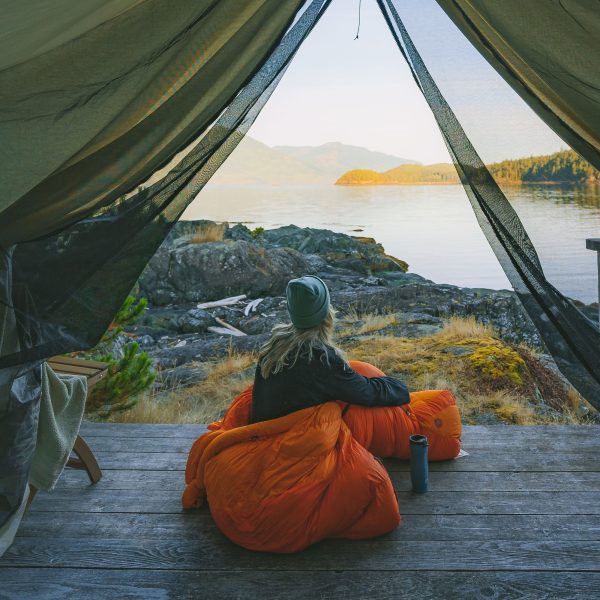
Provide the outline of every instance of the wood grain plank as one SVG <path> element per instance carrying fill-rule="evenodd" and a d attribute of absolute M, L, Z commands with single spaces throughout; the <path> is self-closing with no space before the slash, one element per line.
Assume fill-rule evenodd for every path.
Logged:
<path fill-rule="evenodd" d="M 2 598 L 8 600 L 163 600 L 170 598 L 181 600 L 197 600 L 201 598 L 212 598 L 220 600 L 239 600 L 247 598 L 259 598 L 295 600 L 332 600 L 357 598 L 385 600 L 403 598 L 459 598 L 477 600 L 481 598 L 503 600 L 550 599 L 575 600 L 595 598 L 600 587 L 600 574 L 592 572 L 554 572 L 550 577 L 546 571 L 524 572 L 446 572 L 424 571 L 411 573 L 356 571 L 338 570 L 334 572 L 311 571 L 307 574 L 286 570 L 275 572 L 236 572 L 183 570 L 177 571 L 150 571 L 105 569 L 28 569 L 5 568 L 0 570 L 2 581 Z"/>
<path fill-rule="evenodd" d="M 196 438 L 206 430 L 206 425 L 202 424 L 129 424 L 97 422 L 84 421 L 81 425 L 81 433 L 84 437 L 91 436 L 102 436 L 111 438 L 124 437 L 128 439 L 139 437 L 151 438 L 176 437 Z"/>
<path fill-rule="evenodd" d="M 600 494 L 593 492 L 431 492 L 425 494 L 415 494 L 404 490 L 397 493 L 402 514 L 567 514 L 571 515 L 590 514 L 600 514 Z M 138 490 L 116 490 L 97 488 L 88 488 L 83 490 L 59 489 L 50 492 L 41 492 L 29 510 L 39 512 L 104 512 L 151 513 L 172 513 L 181 512 L 181 490 L 154 490 L 146 495 Z"/>
<path fill-rule="evenodd" d="M 576 519 L 569 515 L 404 515 L 401 526 L 382 538 L 389 540 L 454 540 L 458 542 L 465 540 L 550 540 L 558 543 L 567 540 L 600 540 L 600 515 L 578 515 Z M 104 513 L 78 513 L 74 519 L 72 513 L 58 512 L 28 512 L 23 521 L 17 536 L 41 539 L 46 537 L 57 538 L 81 538 L 92 537 L 96 539 L 120 537 L 185 540 L 217 535 L 219 542 L 222 538 L 208 509 L 168 514 Z"/>
<path fill-rule="evenodd" d="M 463 440 L 462 446 L 468 453 L 496 452 L 500 451 L 504 452 L 551 453 L 557 454 L 589 452 L 600 456 L 600 439 L 590 438 L 579 440 L 575 443 L 567 438 L 552 439 L 548 437 L 543 439 L 530 441 L 526 438 L 510 440 L 487 439 L 479 440 Z M 83 434 L 89 445 L 100 451 L 131 451 L 152 453 L 161 452 L 177 452 L 183 450 L 188 451 L 198 437 L 167 436 L 160 438 L 136 437 L 113 437 Z"/>
<path fill-rule="evenodd" d="M 511 472 L 536 471 L 579 472 L 583 471 L 594 472 L 600 471 L 600 457 L 592 453 L 576 453 L 564 454 L 542 453 L 533 454 L 518 452 L 497 452 L 490 450 L 454 460 L 429 463 L 429 470 L 439 472 L 506 471 Z M 187 458 L 187 451 L 151 453 L 139 452 L 107 452 L 93 448 L 95 454 L 102 469 L 167 470 L 184 470 Z M 384 463 L 389 472 L 405 472 L 409 470 L 409 462 L 385 458 Z"/>
<path fill-rule="evenodd" d="M 578 472 L 572 473 L 538 472 L 433 472 L 429 476 L 429 491 L 526 491 L 530 492 L 551 491 L 600 491 L 600 472 Z M 136 490 L 143 489 L 148 492 L 152 490 L 182 490 L 184 485 L 184 476 L 182 471 L 149 471 L 109 469 L 104 470 L 103 478 L 93 487 L 85 472 L 69 469 L 64 472 L 55 489 L 88 489 Z M 411 491 L 411 484 L 408 472 L 396 472 L 389 474 L 396 491 Z"/>
<path fill-rule="evenodd" d="M 509 425 L 496 425 L 492 426 L 463 426 L 462 437 L 464 442 L 475 442 L 479 440 L 498 440 L 502 443 L 522 439 L 533 442 L 571 437 L 577 440 L 578 444 L 600 440 L 600 425 L 546 425 L 525 426 Z M 125 437 L 151 437 L 160 438 L 165 436 L 195 438 L 206 429 L 206 424 L 129 424 L 83 421 L 81 433 L 86 436 Z"/>
<path fill-rule="evenodd" d="M 398 571 L 421 571 L 426 570 L 449 571 L 461 570 L 484 571 L 525 571 L 529 570 L 552 571 L 585 571 L 600 572 L 600 541 L 564 541 L 559 544 L 553 541 L 492 540 L 434 541 L 340 540 L 327 540 L 296 554 L 284 555 L 252 552 L 239 547 L 225 538 L 219 543 L 199 537 L 185 542 L 174 539 L 163 540 L 115 538 L 111 539 L 80 539 L 76 540 L 17 538 L 3 557 L 3 565 L 17 567 L 59 567 L 145 569 L 250 570 L 337 570 L 342 565 L 345 570 Z"/>
<path fill-rule="evenodd" d="M 55 363 L 78 366 L 84 366 L 93 367 L 100 370 L 104 370 L 110 366 L 109 363 L 85 358 L 86 359 L 60 355 L 48 359 L 49 364 Z"/>

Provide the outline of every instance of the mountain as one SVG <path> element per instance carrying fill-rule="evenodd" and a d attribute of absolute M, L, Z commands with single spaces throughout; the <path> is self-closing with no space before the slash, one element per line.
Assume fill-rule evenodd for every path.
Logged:
<path fill-rule="evenodd" d="M 331 142 L 316 147 L 308 146 L 275 146 L 274 150 L 282 152 L 322 171 L 332 175 L 332 181 L 336 181 L 340 174 L 352 169 L 363 168 L 379 171 L 384 171 L 402 164 L 419 164 L 418 162 L 379 152 L 372 151 L 362 147 L 347 145 L 337 142 Z"/>
<path fill-rule="evenodd" d="M 565 150 L 553 154 L 506 160 L 487 165 L 490 172 L 499 183 L 600 183 L 600 172 L 584 160 L 575 151 Z M 430 165 L 403 165 L 381 172 L 366 168 L 354 169 L 346 172 L 336 181 L 336 185 L 389 185 L 450 184 L 459 183 L 459 178 L 453 165 L 445 163 Z"/>
<path fill-rule="evenodd" d="M 270 147 L 250 137 L 246 136 L 228 159 L 212 178 L 211 183 L 222 185 L 292 185 L 315 184 L 333 184 L 343 172 L 365 164 L 374 169 L 383 169 L 409 162 L 403 158 L 378 152 L 373 152 L 365 148 L 350 146 L 335 142 L 315 147 L 306 146 L 302 147 L 286 146 Z"/>
<path fill-rule="evenodd" d="M 454 166 L 445 162 L 431 165 L 423 165 L 405 164 L 383 172 L 366 169 L 356 169 L 347 172 L 336 181 L 336 185 L 409 185 L 432 184 L 455 184 L 460 182 Z"/>

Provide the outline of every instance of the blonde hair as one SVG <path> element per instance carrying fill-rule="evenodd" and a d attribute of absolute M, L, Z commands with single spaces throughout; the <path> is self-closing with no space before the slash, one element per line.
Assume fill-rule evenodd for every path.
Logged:
<path fill-rule="evenodd" d="M 335 321 L 335 312 L 330 305 L 328 313 L 324 320 L 316 326 L 308 329 L 298 329 L 292 323 L 275 325 L 272 331 L 272 336 L 261 348 L 259 352 L 259 364 L 262 377 L 266 379 L 272 374 L 277 374 L 287 367 L 293 366 L 301 355 L 306 357 L 309 363 L 313 358 L 315 351 L 322 351 L 321 360 L 329 366 L 328 348 L 332 350 L 345 361 L 345 353 L 334 345 L 333 337 Z"/>

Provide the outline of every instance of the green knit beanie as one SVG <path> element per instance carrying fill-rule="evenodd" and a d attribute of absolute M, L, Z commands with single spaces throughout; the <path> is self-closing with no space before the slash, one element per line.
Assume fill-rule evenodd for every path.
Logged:
<path fill-rule="evenodd" d="M 317 326 L 324 320 L 328 313 L 330 304 L 330 298 L 329 291 L 325 283 L 318 277 L 309 275 L 289 281 L 286 291 L 288 313 L 294 326 L 300 329 L 305 329 Z"/>

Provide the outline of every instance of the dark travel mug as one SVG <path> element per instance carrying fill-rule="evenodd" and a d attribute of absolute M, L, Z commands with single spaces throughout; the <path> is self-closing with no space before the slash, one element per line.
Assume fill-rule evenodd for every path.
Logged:
<path fill-rule="evenodd" d="M 410 465 L 412 488 L 415 493 L 423 493 L 427 492 L 428 486 L 428 460 L 427 456 L 428 446 L 428 441 L 425 435 L 413 435 L 409 437 L 410 445 Z"/>

